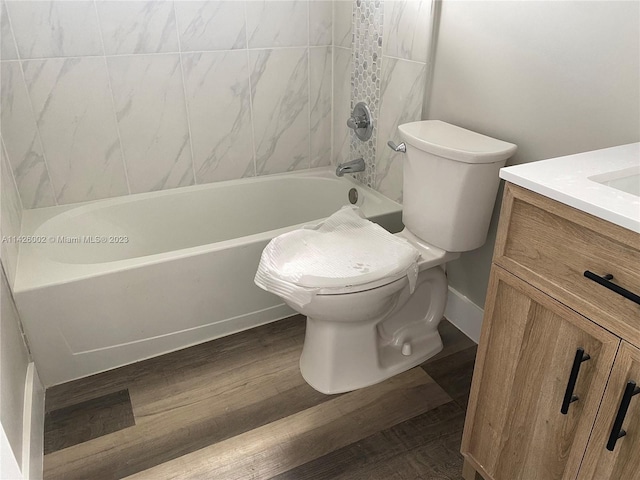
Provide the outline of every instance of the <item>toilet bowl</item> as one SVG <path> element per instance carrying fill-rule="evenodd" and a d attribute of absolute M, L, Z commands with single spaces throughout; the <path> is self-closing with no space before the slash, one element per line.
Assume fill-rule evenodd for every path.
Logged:
<path fill-rule="evenodd" d="M 305 339 L 300 361 L 301 376 L 315 389 L 326 394 L 340 393 L 372 385 L 420 364 L 443 349 L 437 328 L 445 309 L 448 289 L 444 266 L 463 252 L 480 247 L 485 241 L 499 182 L 498 171 L 515 151 L 515 145 L 438 121 L 423 121 L 402 125 L 398 128 L 407 148 L 403 160 L 404 182 L 403 232 L 393 235 L 376 226 L 363 224 L 343 210 L 334 215 L 345 223 L 328 219 L 328 229 L 309 232 L 301 231 L 298 238 L 274 239 L 265 249 L 256 277 L 259 286 L 280 296 L 294 309 L 307 317 Z M 340 233 L 334 238 L 332 229 Z M 331 269 L 337 265 L 338 273 Z"/>
<path fill-rule="evenodd" d="M 406 277 L 376 288 L 359 292 L 335 294 L 319 294 L 305 307 L 298 311 L 307 316 L 304 346 L 300 361 L 300 369 L 303 377 L 314 389 L 327 394 L 340 393 L 372 385 L 421 363 L 441 350 L 442 346 L 437 327 L 445 309 L 447 286 L 444 272 L 440 266 L 420 271 L 414 294 L 409 294 L 409 283 Z"/>
<path fill-rule="evenodd" d="M 408 278 L 404 272 L 359 285 L 322 289 L 305 305 L 287 302 L 291 307 L 307 317 L 304 346 L 300 361 L 300 369 L 303 377 L 314 389 L 327 394 L 340 393 L 372 385 L 421 363 L 442 350 L 442 344 L 437 328 L 445 310 L 447 294 L 447 282 L 443 267 L 446 262 L 458 258 L 459 254 L 444 251 L 420 241 L 405 230 L 395 235 L 411 244 L 420 254 L 417 261 L 418 273 L 413 292 Z"/>

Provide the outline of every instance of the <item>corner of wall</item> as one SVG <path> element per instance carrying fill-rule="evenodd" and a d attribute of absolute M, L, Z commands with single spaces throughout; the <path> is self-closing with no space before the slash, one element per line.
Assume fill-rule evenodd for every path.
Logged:
<path fill-rule="evenodd" d="M 16 480 L 41 480 L 43 476 L 44 413 L 44 403 L 45 393 L 44 388 L 38 377 L 34 364 L 31 362 L 27 375 L 27 381 L 25 393 L 23 435 L 22 456 L 22 465 L 19 465 L 4 428 L 0 424 L 0 478 Z"/>
<path fill-rule="evenodd" d="M 34 363 L 32 361 L 28 367 L 25 391 L 23 435 L 22 456 L 22 472 L 25 479 L 34 480 L 39 480 L 43 478 L 43 455 L 44 435 L 45 391 L 44 387 L 39 377 Z"/>
<path fill-rule="evenodd" d="M 15 472 L 12 476 L 0 476 L 0 478 L 15 478 L 38 479 L 42 477 L 44 426 L 44 405 L 45 391 L 37 373 L 35 365 L 31 360 L 19 316 L 15 306 L 10 288 L 2 265 L 0 269 L 0 299 L 2 314 L 0 318 L 0 341 L 2 353 L 0 381 L 0 388 L 2 395 L 2 405 L 0 412 L 3 446 L 2 465 L 0 469 Z M 21 476 L 16 476 L 14 466 L 19 471 Z M 5 447 L 4 442 L 5 438 L 8 451 L 4 452 Z"/>

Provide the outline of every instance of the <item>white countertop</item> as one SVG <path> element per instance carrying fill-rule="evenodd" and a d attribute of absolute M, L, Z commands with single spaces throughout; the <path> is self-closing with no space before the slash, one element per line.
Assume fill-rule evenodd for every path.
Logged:
<path fill-rule="evenodd" d="M 638 233 L 640 233 L 640 196 L 617 189 L 599 182 L 640 173 L 640 142 L 610 148 L 556 158 L 503 168 L 500 171 L 500 177 L 505 180 Z M 628 177 L 633 183 L 640 177 Z"/>

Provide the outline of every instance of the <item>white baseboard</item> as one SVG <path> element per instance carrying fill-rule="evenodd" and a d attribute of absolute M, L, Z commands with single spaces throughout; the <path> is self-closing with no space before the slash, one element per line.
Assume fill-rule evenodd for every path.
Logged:
<path fill-rule="evenodd" d="M 477 344 L 479 342 L 483 316 L 484 311 L 465 296 L 453 288 L 449 286 L 448 298 L 444 316 L 454 325 Z"/>
<path fill-rule="evenodd" d="M 40 380 L 34 363 L 32 361 L 28 366 L 25 388 L 23 432 L 22 467 L 22 475 L 25 480 L 39 480 L 43 478 L 43 457 L 44 435 L 44 410 L 45 390 Z"/>

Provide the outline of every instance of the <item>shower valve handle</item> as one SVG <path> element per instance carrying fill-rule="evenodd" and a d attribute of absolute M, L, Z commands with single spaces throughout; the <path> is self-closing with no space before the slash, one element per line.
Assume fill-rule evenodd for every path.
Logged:
<path fill-rule="evenodd" d="M 367 105 L 363 102 L 358 102 L 355 106 L 350 117 L 346 122 L 348 127 L 353 130 L 357 138 L 362 141 L 366 141 L 370 139 L 373 131 L 373 126 L 371 113 Z"/>
<path fill-rule="evenodd" d="M 368 126 L 368 120 L 363 116 L 351 116 L 347 121 L 347 125 L 350 129 L 367 128 Z"/>

